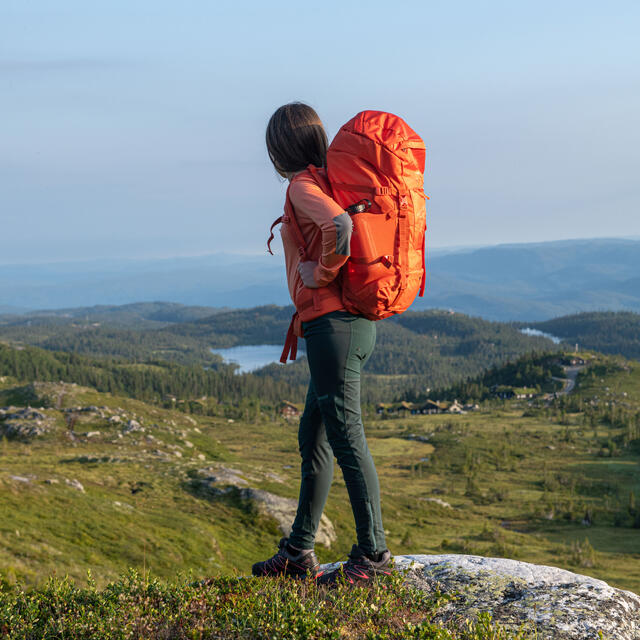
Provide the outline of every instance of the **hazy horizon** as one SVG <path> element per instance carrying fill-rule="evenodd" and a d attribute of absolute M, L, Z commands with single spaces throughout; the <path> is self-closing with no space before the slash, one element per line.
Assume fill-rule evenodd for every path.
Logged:
<path fill-rule="evenodd" d="M 213 251 L 208 253 L 184 254 L 137 256 L 124 256 L 120 257 L 108 256 L 103 256 L 88 258 L 80 258 L 76 260 L 50 260 L 39 262 L 27 262 L 23 261 L 7 262 L 0 262 L 0 267 L 36 266 L 103 263 L 123 260 L 129 263 L 155 261 L 205 258 L 219 256 L 226 256 L 254 258 L 266 257 L 282 261 L 283 255 L 281 248 L 274 246 L 274 256 L 269 255 L 266 251 L 251 252 L 233 251 Z M 570 242 L 612 241 L 629 242 L 640 242 L 640 236 L 600 236 L 598 237 L 584 237 L 560 238 L 546 241 L 516 242 L 504 242 L 492 244 L 479 244 L 432 246 L 427 245 L 427 252 L 437 253 L 462 252 L 488 248 L 504 247 L 522 245 L 535 245 Z"/>
<path fill-rule="evenodd" d="M 413 308 L 450 308 L 492 319 L 532 320 L 548 318 L 582 310 L 640 310 L 640 283 L 637 266 L 640 262 L 640 240 L 620 238 L 564 240 L 427 250 L 427 275 L 425 296 L 415 300 Z M 149 259 L 98 258 L 93 261 L 0 265 L 0 309 L 53 309 L 163 301 L 199 306 L 246 308 L 264 304 L 290 305 L 291 301 L 286 282 L 282 253 L 272 256 L 265 253 L 254 255 L 216 252 L 198 256 Z"/>

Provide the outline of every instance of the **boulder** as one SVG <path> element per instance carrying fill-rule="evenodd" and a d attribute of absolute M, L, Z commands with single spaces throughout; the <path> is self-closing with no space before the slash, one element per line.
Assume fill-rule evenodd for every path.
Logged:
<path fill-rule="evenodd" d="M 44 434 L 48 431 L 50 424 L 39 420 L 28 421 L 12 420 L 7 420 L 0 424 L 0 436 L 4 435 L 9 438 L 13 438 L 27 440 Z"/>
<path fill-rule="evenodd" d="M 85 492 L 84 487 L 77 479 L 71 479 L 65 478 L 65 483 L 70 486 L 84 493 Z"/>
<path fill-rule="evenodd" d="M 298 500 L 290 498 L 286 498 L 263 490 L 250 487 L 242 471 L 228 467 L 220 466 L 211 466 L 197 471 L 197 476 L 191 479 L 191 486 L 199 490 L 203 490 L 209 494 L 216 497 L 234 493 L 244 500 L 251 501 L 260 513 L 274 519 L 283 535 L 288 537 L 296 514 Z M 327 516 L 323 514 L 316 537 L 316 542 L 328 548 L 336 539 L 336 534 L 332 523 Z"/>
<path fill-rule="evenodd" d="M 394 556 L 395 568 L 405 573 L 405 581 L 419 589 L 431 592 L 438 589 L 444 593 L 453 593 L 455 598 L 439 610 L 436 620 L 446 622 L 454 620 L 475 619 L 480 612 L 489 611 L 494 621 L 512 631 L 522 626 L 536 632 L 538 640 L 638 640 L 640 636 L 640 596 L 628 591 L 615 588 L 600 580 L 558 568 L 501 558 L 449 554 L 451 555 L 408 555 Z M 337 567 L 339 563 L 322 566 L 327 571 Z"/>
<path fill-rule="evenodd" d="M 192 479 L 192 486 L 205 490 L 214 495 L 222 495 L 228 493 L 235 488 L 242 488 L 247 486 L 248 484 L 241 471 L 228 467 L 221 466 L 219 467 L 210 467 L 197 470 L 198 477 Z"/>
<path fill-rule="evenodd" d="M 42 435 L 48 431 L 52 423 L 52 419 L 44 413 L 29 406 L 25 407 L 20 407 L 11 406 L 7 407 L 3 407 L 0 416 L 0 436 L 4 435 L 10 438 L 14 438 L 26 440 Z"/>
<path fill-rule="evenodd" d="M 134 419 L 130 419 L 122 429 L 122 433 L 139 432 L 144 432 L 144 429 L 138 421 Z"/>
<path fill-rule="evenodd" d="M 280 530 L 284 536 L 290 536 L 291 528 L 296 515 L 298 500 L 289 498 L 285 498 L 263 490 L 251 488 L 246 488 L 239 491 L 241 497 L 252 501 L 261 513 L 274 519 L 277 523 Z M 327 516 L 323 513 L 316 535 L 316 542 L 328 548 L 336 539 L 336 534 L 332 523 Z"/>
<path fill-rule="evenodd" d="M 27 420 L 31 420 L 42 421 L 47 419 L 47 416 L 43 413 L 37 410 L 30 407 L 25 407 L 14 410 L 13 412 L 5 414 L 5 419 Z"/>
<path fill-rule="evenodd" d="M 442 507 L 450 509 L 452 508 L 451 504 L 439 498 L 429 497 L 420 497 L 419 500 L 436 504 Z"/>

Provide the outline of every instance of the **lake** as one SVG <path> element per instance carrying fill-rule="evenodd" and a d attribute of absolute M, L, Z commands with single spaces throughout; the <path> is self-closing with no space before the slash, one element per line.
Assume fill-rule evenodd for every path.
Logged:
<path fill-rule="evenodd" d="M 237 373 L 241 373 L 250 372 L 274 362 L 279 362 L 283 347 L 283 345 L 266 345 L 243 345 L 224 349 L 214 348 L 210 349 L 212 352 L 222 356 L 225 362 L 238 364 Z M 298 358 L 305 355 L 304 348 L 304 341 L 298 340 Z"/>

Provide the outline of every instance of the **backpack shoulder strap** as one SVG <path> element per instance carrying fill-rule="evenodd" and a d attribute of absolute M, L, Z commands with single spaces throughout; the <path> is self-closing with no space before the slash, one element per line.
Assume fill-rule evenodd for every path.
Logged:
<path fill-rule="evenodd" d="M 331 184 L 328 179 L 326 175 L 326 171 L 320 171 L 320 169 L 312 164 L 309 164 L 307 168 L 311 175 L 322 190 L 326 194 L 333 197 L 333 190 Z"/>
<path fill-rule="evenodd" d="M 290 224 L 298 245 L 298 251 L 303 261 L 307 259 L 307 244 L 297 222 L 294 209 L 289 196 L 289 190 L 292 184 L 289 184 L 286 194 L 284 210 L 284 214 L 276 219 L 272 224 L 270 228 L 270 235 L 267 242 L 267 249 L 270 254 L 273 255 L 270 245 L 274 238 L 274 234 L 273 229 L 277 224 L 284 223 Z"/>
<path fill-rule="evenodd" d="M 282 217 L 282 222 L 290 224 L 298 245 L 298 251 L 301 257 L 302 261 L 306 261 L 308 259 L 306 251 L 307 247 L 307 243 L 304 238 L 297 221 L 294 208 L 291 202 L 289 194 L 291 183 L 287 189 L 285 203 L 284 214 Z"/>

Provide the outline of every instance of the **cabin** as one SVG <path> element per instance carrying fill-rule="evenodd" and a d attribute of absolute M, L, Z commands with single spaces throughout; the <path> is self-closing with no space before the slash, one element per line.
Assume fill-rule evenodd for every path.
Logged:
<path fill-rule="evenodd" d="M 451 404 L 446 410 L 447 413 L 451 413 L 462 414 L 466 413 L 461 404 L 455 399 Z"/>
<path fill-rule="evenodd" d="M 396 412 L 402 415 L 406 415 L 407 412 L 414 414 L 414 404 L 406 401 L 401 401 L 396 407 Z"/>
<path fill-rule="evenodd" d="M 428 400 L 422 404 L 412 403 L 407 401 L 403 401 L 398 403 L 378 403 L 376 406 L 376 414 L 386 414 L 404 415 L 408 412 L 412 415 L 435 413 L 439 413 L 443 411 L 442 407 L 438 403 Z"/>
<path fill-rule="evenodd" d="M 533 388 L 522 387 L 520 388 L 515 388 L 513 389 L 515 397 L 519 399 L 523 399 L 532 398 L 536 396 L 536 390 Z"/>
<path fill-rule="evenodd" d="M 435 414 L 444 412 L 447 407 L 442 404 L 432 400 L 428 400 L 418 407 L 418 413 L 425 414 Z"/>
<path fill-rule="evenodd" d="M 377 403 L 375 412 L 379 415 L 387 414 L 404 416 L 408 412 L 412 415 L 426 415 L 446 413 L 465 413 L 468 411 L 474 411 L 480 409 L 477 404 L 462 405 L 456 400 L 451 404 L 441 401 L 434 401 L 429 399 L 421 403 L 413 403 L 405 401 L 397 403 Z"/>
<path fill-rule="evenodd" d="M 279 414 L 287 419 L 291 419 L 298 418 L 301 414 L 301 410 L 294 404 L 288 401 L 283 401 L 278 405 L 278 410 Z"/>
<path fill-rule="evenodd" d="M 493 385 L 490 389 L 491 393 L 495 396 L 504 399 L 509 399 L 514 397 L 515 393 L 513 387 L 505 385 Z"/>

